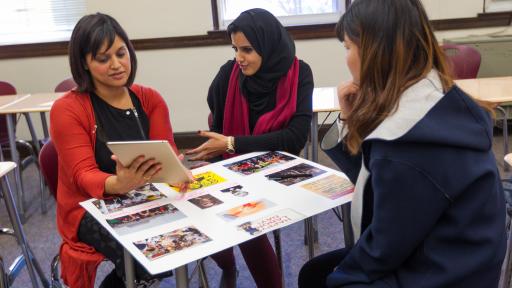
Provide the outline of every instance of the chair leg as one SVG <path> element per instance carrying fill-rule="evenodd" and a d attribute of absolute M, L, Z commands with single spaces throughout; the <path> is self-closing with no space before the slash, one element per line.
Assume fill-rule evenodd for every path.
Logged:
<path fill-rule="evenodd" d="M 5 270 L 5 268 L 3 260 L 1 256 L 0 257 L 0 288 L 7 288 L 9 285 L 8 280 L 8 276 Z"/>
<path fill-rule="evenodd" d="M 508 236 L 507 243 L 507 250 L 505 260 L 505 270 L 502 283 L 503 283 L 502 287 L 510 288 L 511 277 L 512 275 L 512 259 L 511 255 L 512 243 L 512 227 L 509 226 Z M 510 226 L 510 221 L 509 224 Z"/>
<path fill-rule="evenodd" d="M 198 287 L 203 288 L 209 288 L 209 286 L 206 271 L 204 266 L 204 262 L 206 258 L 203 258 L 197 261 L 198 271 L 198 275 L 200 286 Z"/>
<path fill-rule="evenodd" d="M 46 195 L 45 196 L 46 187 L 43 176 L 40 168 L 38 164 L 38 169 L 40 189 L 41 210 L 42 214 L 46 214 L 47 212 Z"/>
<path fill-rule="evenodd" d="M 52 260 L 51 265 L 51 280 L 50 278 L 52 288 L 61 288 L 62 286 L 60 282 L 59 269 L 59 267 L 60 257 L 58 253 Z"/>

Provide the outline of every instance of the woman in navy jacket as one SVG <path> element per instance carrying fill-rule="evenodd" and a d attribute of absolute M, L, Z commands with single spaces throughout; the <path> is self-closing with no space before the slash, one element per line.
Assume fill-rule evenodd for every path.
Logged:
<path fill-rule="evenodd" d="M 339 164 L 356 185 L 352 206 L 352 223 L 357 242 L 353 248 L 336 250 L 313 259 L 304 265 L 299 276 L 299 287 L 497 287 L 506 246 L 504 201 L 498 171 L 492 150 L 492 123 L 489 111 L 453 84 L 442 52 L 435 38 L 420 0 L 357 0 L 350 6 L 337 25 L 337 35 L 347 49 L 347 65 L 354 79 L 337 87 L 341 111 L 339 125 L 344 156 Z M 354 157 L 360 157 L 361 161 L 354 161 Z"/>

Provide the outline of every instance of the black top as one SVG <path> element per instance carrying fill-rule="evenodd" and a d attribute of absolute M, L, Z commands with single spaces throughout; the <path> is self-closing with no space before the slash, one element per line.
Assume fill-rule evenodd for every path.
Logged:
<path fill-rule="evenodd" d="M 312 72 L 308 64 L 300 60 L 299 63 L 299 69 L 296 111 L 290 120 L 286 128 L 256 136 L 241 136 L 235 137 L 235 147 L 236 153 L 245 153 L 259 151 L 274 151 L 278 150 L 296 154 L 300 153 L 306 142 L 312 116 L 312 96 L 314 85 Z M 235 61 L 230 60 L 220 68 L 209 89 L 207 101 L 213 117 L 213 121 L 211 131 L 222 133 L 224 111 L 230 75 Z M 258 111 L 257 114 L 249 105 L 249 124 L 251 133 L 259 117 L 275 108 L 275 97 L 276 91 L 274 90 L 270 99 L 266 103 L 265 108 Z"/>
<path fill-rule="evenodd" d="M 96 132 L 95 159 L 101 171 L 108 173 L 115 174 L 115 161 L 111 160 L 112 153 L 105 143 L 109 141 L 123 141 L 146 140 L 149 133 L 149 121 L 137 96 L 130 89 L 129 94 L 136 111 L 132 109 L 120 109 L 112 106 L 94 93 L 90 93 L 90 96 L 94 112 L 97 127 Z M 142 127 L 142 133 L 139 127 Z"/>

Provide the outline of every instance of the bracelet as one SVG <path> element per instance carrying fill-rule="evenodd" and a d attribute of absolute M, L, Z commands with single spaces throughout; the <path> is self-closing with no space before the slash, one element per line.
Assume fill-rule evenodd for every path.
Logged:
<path fill-rule="evenodd" d="M 226 152 L 229 154 L 234 154 L 235 152 L 235 148 L 234 137 L 232 136 L 228 136 L 227 141 L 227 145 Z"/>

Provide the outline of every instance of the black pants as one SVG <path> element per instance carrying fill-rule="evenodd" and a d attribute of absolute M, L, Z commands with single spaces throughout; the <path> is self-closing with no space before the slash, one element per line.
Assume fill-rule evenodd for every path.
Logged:
<path fill-rule="evenodd" d="M 320 255 L 310 260 L 303 265 L 299 274 L 298 283 L 298 288 L 317 288 L 326 287 L 326 279 L 329 274 L 333 272 L 333 271 L 346 256 L 350 249 L 342 248 L 344 249 L 335 250 L 322 255 Z"/>
<path fill-rule="evenodd" d="M 100 224 L 90 214 L 86 212 L 80 223 L 78 233 L 79 240 L 84 243 L 93 247 L 97 251 L 105 256 L 109 260 L 114 263 L 117 276 L 121 279 L 125 279 L 124 260 L 124 249 L 122 245 Z M 155 275 L 150 274 L 145 268 L 136 261 L 134 261 L 135 267 L 135 276 L 137 280 L 142 280 L 146 281 L 168 277 L 172 275 L 172 271 L 166 272 L 161 274 Z"/>

